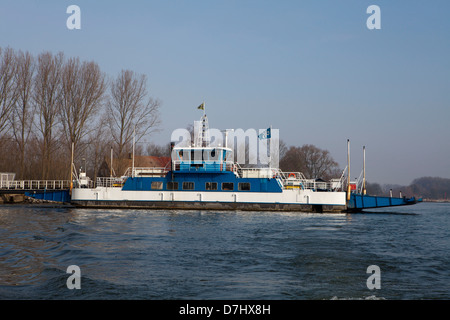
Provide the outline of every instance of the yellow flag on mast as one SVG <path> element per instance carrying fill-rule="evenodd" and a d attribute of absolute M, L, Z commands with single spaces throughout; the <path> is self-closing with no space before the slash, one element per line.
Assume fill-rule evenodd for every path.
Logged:
<path fill-rule="evenodd" d="M 199 107 L 198 105 L 198 109 L 203 110 L 205 110 L 205 103 L 203 102 Z"/>

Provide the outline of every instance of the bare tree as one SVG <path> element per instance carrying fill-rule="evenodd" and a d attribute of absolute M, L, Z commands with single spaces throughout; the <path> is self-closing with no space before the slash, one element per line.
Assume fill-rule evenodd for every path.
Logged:
<path fill-rule="evenodd" d="M 34 105 L 32 101 L 33 78 L 35 69 L 34 59 L 29 52 L 24 53 L 21 51 L 18 52 L 16 57 L 17 61 L 17 69 L 15 75 L 15 80 L 17 88 L 17 99 L 10 116 L 10 121 L 13 135 L 18 149 L 19 165 L 19 172 L 16 178 L 18 177 L 23 178 L 25 174 L 25 154 L 26 148 L 32 129 L 34 113 Z"/>
<path fill-rule="evenodd" d="M 279 152 L 278 156 L 280 160 L 285 156 L 288 150 L 288 147 L 284 141 L 280 139 L 279 142 L 279 149 L 278 154 Z"/>
<path fill-rule="evenodd" d="M 37 66 L 33 96 L 37 107 L 37 114 L 36 125 L 41 137 L 41 179 L 47 179 L 49 175 L 49 171 L 53 157 L 52 154 L 55 150 L 56 145 L 55 136 L 55 129 L 59 105 L 58 103 L 61 80 L 61 72 L 64 59 L 64 55 L 61 52 L 54 56 L 49 52 L 44 52 L 39 55 L 37 59 Z"/>
<path fill-rule="evenodd" d="M 328 175 L 338 166 L 337 162 L 333 160 L 328 150 L 324 150 L 317 147 L 313 145 L 308 144 L 303 146 L 302 147 L 303 159 L 305 164 L 306 170 L 305 174 L 306 174 L 312 178 L 329 178 Z"/>
<path fill-rule="evenodd" d="M 4 136 L 0 136 L 0 172 L 15 172 L 14 169 L 14 157 L 15 155 L 11 152 L 9 151 L 14 149 L 14 142 L 12 138 L 6 135 L 2 135 Z"/>
<path fill-rule="evenodd" d="M 92 177 L 95 182 L 101 166 L 105 160 L 109 165 L 110 159 L 111 141 L 107 124 L 107 119 L 105 115 L 102 115 L 99 119 L 95 126 L 95 130 L 91 131 L 89 136 L 89 140 L 88 147 L 86 151 L 87 157 L 87 168 L 88 176 Z"/>
<path fill-rule="evenodd" d="M 157 145 L 153 143 L 151 143 L 147 145 L 146 150 L 147 155 L 151 156 L 164 157 L 170 157 L 171 155 L 171 143 L 168 143 L 164 145 Z"/>
<path fill-rule="evenodd" d="M 0 136 L 3 131 L 7 129 L 9 122 L 9 117 L 12 110 L 17 99 L 17 87 L 15 81 L 15 76 L 17 65 L 14 50 L 10 48 L 8 48 L 2 51 L 0 47 Z"/>
<path fill-rule="evenodd" d="M 112 83 L 108 103 L 104 104 L 105 93 L 107 85 L 104 76 L 96 62 L 81 62 L 78 57 L 66 60 L 62 52 L 55 55 L 49 52 L 43 52 L 35 58 L 28 52 L 16 52 L 11 48 L 0 49 L 0 143 L 2 150 L 9 150 L 0 154 L 0 169 L 16 171 L 21 178 L 32 177 L 36 179 L 63 178 L 69 171 L 70 150 L 73 142 L 77 155 L 91 156 L 95 176 L 99 164 L 114 144 L 116 158 L 122 159 L 130 152 L 131 142 L 135 135 L 137 143 L 146 135 L 156 130 L 160 122 L 159 113 L 160 102 L 149 96 L 146 76 L 136 74 L 128 70 L 122 71 Z M 104 119 L 96 117 L 105 105 L 108 116 Z M 136 153 L 142 152 L 142 146 L 137 146 Z M 163 152 L 163 146 L 157 152 Z M 27 167 L 34 170 L 27 172 Z"/>
<path fill-rule="evenodd" d="M 139 75 L 129 70 L 123 70 L 111 84 L 110 98 L 107 104 L 108 123 L 115 146 L 114 152 L 119 160 L 124 158 L 129 151 L 134 135 L 136 143 L 145 135 L 155 131 L 160 122 L 159 113 L 160 102 L 148 96 L 147 79 L 146 75 Z M 119 161 L 118 167 L 116 172 L 121 172 L 125 169 Z"/>
<path fill-rule="evenodd" d="M 59 111 L 67 148 L 70 152 L 73 143 L 75 150 L 79 153 L 84 151 L 79 147 L 84 138 L 94 129 L 94 125 L 93 117 L 97 114 L 101 107 L 105 91 L 105 78 L 98 65 L 93 62 L 82 62 L 77 58 L 70 58 L 64 65 L 62 71 L 62 79 L 60 95 L 61 107 Z"/>
<path fill-rule="evenodd" d="M 315 179 L 320 178 L 329 179 L 337 172 L 338 164 L 331 156 L 328 150 L 324 150 L 312 145 L 307 144 L 300 147 L 291 146 L 285 153 L 284 157 L 280 160 L 280 168 L 284 171 L 298 171 L 304 173 L 307 178 Z"/>

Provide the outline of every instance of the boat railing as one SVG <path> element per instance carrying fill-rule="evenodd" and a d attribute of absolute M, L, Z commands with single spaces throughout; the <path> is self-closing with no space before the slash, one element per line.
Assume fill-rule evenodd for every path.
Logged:
<path fill-rule="evenodd" d="M 355 182 L 356 184 L 356 192 L 358 193 L 362 193 L 363 187 L 363 181 L 364 183 L 363 176 L 363 172 L 362 170 L 359 176 Z"/>
<path fill-rule="evenodd" d="M 95 188 L 96 185 L 93 180 L 87 179 L 77 179 L 79 180 L 74 180 L 74 182 L 73 187 L 78 188 Z"/>
<path fill-rule="evenodd" d="M 346 166 L 343 171 L 339 180 L 340 186 L 340 191 L 341 191 L 345 190 L 347 183 L 347 176 L 348 166 Z"/>
<path fill-rule="evenodd" d="M 295 180 L 307 180 L 303 173 L 299 172 L 284 172 L 280 170 L 279 173 L 279 174 L 281 177 L 281 179 L 286 180 L 292 179 Z"/>
<path fill-rule="evenodd" d="M 134 177 L 141 176 L 139 177 L 148 176 L 154 176 L 152 177 L 159 176 L 165 176 L 169 170 L 166 165 L 166 167 L 140 167 L 128 168 L 125 173 L 124 176 L 129 177 Z"/>
<path fill-rule="evenodd" d="M 0 188 L 8 188 L 10 184 L 14 181 L 15 175 L 15 173 L 0 173 Z"/>
<path fill-rule="evenodd" d="M 196 172 L 206 172 L 219 171 L 223 172 L 226 171 L 238 173 L 239 168 L 234 162 L 230 161 L 198 161 L 200 162 L 192 161 L 188 161 L 172 160 L 173 171 Z"/>
<path fill-rule="evenodd" d="M 15 180 L 13 181 L 8 181 L 8 183 L 3 183 L 1 186 L 2 189 L 17 190 L 61 190 L 70 188 L 70 180 Z"/>
<path fill-rule="evenodd" d="M 307 179 L 302 172 L 285 172 L 279 171 L 278 175 L 282 181 L 284 188 L 289 189 L 308 189 L 318 191 L 338 191 L 342 190 L 343 185 L 342 181 L 342 177 L 338 179 L 332 179 L 328 181 L 324 181 L 319 179 Z"/>
<path fill-rule="evenodd" d="M 245 178 L 276 178 L 278 175 L 279 170 L 272 168 L 265 168 L 267 167 L 259 168 L 240 168 L 239 166 L 239 170 L 238 172 L 240 177 Z"/>
<path fill-rule="evenodd" d="M 122 187 L 127 177 L 97 177 L 96 184 L 97 187 Z"/>
<path fill-rule="evenodd" d="M 297 180 L 290 179 L 286 180 L 283 180 L 283 184 L 284 188 L 289 189 L 296 189 L 294 188 L 303 189 L 307 189 L 317 191 L 336 191 L 340 190 L 339 185 L 336 181 L 330 180 L 332 181 L 318 181 L 314 179 L 299 179 Z"/>

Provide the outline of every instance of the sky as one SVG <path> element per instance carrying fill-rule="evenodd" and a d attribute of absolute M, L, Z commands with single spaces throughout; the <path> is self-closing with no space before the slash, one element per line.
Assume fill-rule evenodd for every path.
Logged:
<path fill-rule="evenodd" d="M 161 124 L 158 132 L 148 137 L 148 142 L 162 145 L 168 143 L 172 132 L 178 128 L 185 128 L 203 115 L 196 107 L 205 101 L 210 127 L 220 129 L 263 129 L 270 126 L 279 130 L 280 139 L 290 146 L 309 144 L 328 150 L 343 169 L 347 163 L 347 139 L 350 140 L 351 176 L 358 177 L 362 169 L 362 148 L 366 146 L 366 177 L 369 182 L 408 185 L 416 178 L 427 176 L 450 177 L 450 2 L 445 0 L 422 1 L 352 0 L 183 0 L 134 1 L 42 0 L 0 0 L 0 46 L 29 52 L 35 55 L 45 51 L 56 53 L 62 51 L 67 56 L 97 62 L 108 77 L 114 78 L 123 68 L 147 75 L 150 95 L 161 101 Z M 80 29 L 68 29 L 66 23 L 71 14 L 66 12 L 69 5 L 80 6 Z M 366 22 L 374 17 L 366 8 L 376 4 L 380 9 L 380 29 L 369 29 Z"/>

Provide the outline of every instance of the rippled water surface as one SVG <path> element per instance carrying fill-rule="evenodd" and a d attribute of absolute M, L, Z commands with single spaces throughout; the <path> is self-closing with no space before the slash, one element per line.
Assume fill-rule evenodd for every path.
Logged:
<path fill-rule="evenodd" d="M 96 210 L 38 206 L 0 206 L 0 299 L 287 299 L 450 299 L 450 204 L 422 203 L 413 206 L 383 209 L 361 214 L 335 214 L 217 211 Z M 81 289 L 68 290 L 66 281 L 72 275 L 66 272 L 69 265 L 78 265 L 81 271 Z M 367 267 L 376 264 L 380 269 L 380 289 L 370 290 L 367 286 Z"/>

